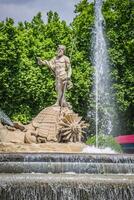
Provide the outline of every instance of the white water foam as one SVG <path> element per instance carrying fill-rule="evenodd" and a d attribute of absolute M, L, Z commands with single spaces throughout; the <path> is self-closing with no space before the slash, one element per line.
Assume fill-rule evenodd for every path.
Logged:
<path fill-rule="evenodd" d="M 86 153 L 97 154 L 95 153 L 100 154 L 117 154 L 117 152 L 116 152 L 109 147 L 103 148 L 98 148 L 94 146 L 86 146 L 88 147 L 84 147 L 84 150 L 83 148 L 82 153 Z"/>

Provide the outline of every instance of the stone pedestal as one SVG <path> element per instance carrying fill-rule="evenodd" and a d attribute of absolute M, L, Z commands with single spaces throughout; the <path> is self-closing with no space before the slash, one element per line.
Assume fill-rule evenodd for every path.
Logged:
<path fill-rule="evenodd" d="M 86 147 L 87 146 L 83 143 L 69 143 L 65 144 L 61 143 L 52 143 L 36 144 L 23 144 L 7 143 L 1 142 L 0 145 L 0 152 L 13 153 L 22 152 L 20 153 L 25 152 L 32 153 L 41 152 L 48 153 L 46 152 L 57 153 L 81 153 L 84 147 Z"/>
<path fill-rule="evenodd" d="M 81 139 L 83 130 L 82 129 L 86 126 L 79 116 L 67 107 L 52 106 L 44 109 L 34 118 L 30 124 L 26 125 L 20 125 L 16 123 L 18 125 L 13 127 L 0 125 L 0 151 L 3 152 L 63 152 L 68 153 L 77 152 L 81 152 L 85 145 L 81 143 Z"/>

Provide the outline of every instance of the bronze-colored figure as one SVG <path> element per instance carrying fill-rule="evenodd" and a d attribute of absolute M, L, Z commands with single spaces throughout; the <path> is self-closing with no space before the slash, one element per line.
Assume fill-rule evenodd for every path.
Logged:
<path fill-rule="evenodd" d="M 52 71 L 54 72 L 56 80 L 56 89 L 58 96 L 57 95 L 57 100 L 55 104 L 56 106 L 60 106 L 64 107 L 68 106 L 68 102 L 67 104 L 65 97 L 65 92 L 67 88 L 71 88 L 72 86 L 72 84 L 70 80 L 71 79 L 71 75 L 72 71 L 71 68 L 70 59 L 66 56 L 64 55 L 66 47 L 62 45 L 59 45 L 57 51 L 57 56 L 56 56 L 49 61 L 45 60 L 43 62 L 40 58 L 36 58 L 38 59 L 38 64 L 41 65 L 45 65 L 49 66 Z"/>

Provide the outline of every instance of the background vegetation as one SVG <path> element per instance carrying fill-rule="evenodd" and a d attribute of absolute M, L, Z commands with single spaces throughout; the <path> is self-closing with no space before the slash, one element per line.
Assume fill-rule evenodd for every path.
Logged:
<path fill-rule="evenodd" d="M 106 0 L 103 6 L 103 12 L 106 22 L 106 33 L 107 39 L 109 43 L 109 55 L 111 59 L 112 70 L 113 78 L 113 83 L 114 81 L 113 87 L 115 88 L 116 100 L 119 115 L 120 123 L 122 134 L 134 134 L 134 0 Z"/>
<path fill-rule="evenodd" d="M 15 25 L 12 19 L 8 19 L 4 22 L 0 22 L 0 108 L 4 110 L 12 119 L 26 123 L 32 119 L 41 109 L 54 103 L 56 99 L 56 95 L 54 87 L 54 78 L 50 71 L 47 67 L 40 68 L 37 64 L 36 57 L 38 56 L 44 59 L 50 59 L 55 55 L 56 49 L 58 44 L 63 44 L 67 46 L 67 50 L 66 54 L 71 58 L 72 70 L 73 71 L 72 78 L 74 86 L 71 91 L 66 94 L 73 107 L 74 111 L 76 111 L 86 119 L 87 111 L 91 106 L 92 102 L 91 96 L 93 80 L 93 68 L 91 64 L 91 48 L 92 30 L 94 22 L 94 5 L 86 0 L 82 0 L 75 8 L 76 17 L 74 19 L 71 25 L 67 25 L 65 21 L 61 21 L 57 13 L 49 12 L 47 15 L 47 23 L 42 22 L 41 13 L 38 13 L 31 22 L 21 22 Z M 133 115 L 134 75 L 133 57 L 134 53 L 134 1 L 130 0 L 106 0 L 103 6 L 103 11 L 106 22 L 106 34 L 109 44 L 109 53 L 113 69 L 113 77 L 114 83 L 113 85 L 116 91 L 116 99 L 123 125 L 123 133 L 132 133 L 134 125 Z"/>

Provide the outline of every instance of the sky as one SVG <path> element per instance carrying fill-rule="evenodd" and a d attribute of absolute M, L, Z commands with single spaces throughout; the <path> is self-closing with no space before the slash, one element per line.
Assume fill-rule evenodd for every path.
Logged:
<path fill-rule="evenodd" d="M 63 21 L 64 20 L 69 24 L 73 19 L 75 15 L 75 13 L 73 12 L 75 8 L 75 4 L 79 3 L 81 1 L 79 0 L 0 0 L 0 21 L 2 21 L 6 19 L 6 17 L 10 17 L 14 19 L 15 23 L 19 22 L 20 21 L 31 21 L 31 20 L 39 11 L 40 13 L 41 11 L 43 20 L 46 22 L 47 16 L 47 12 L 51 10 L 54 11 L 58 12 L 58 13 Z"/>

